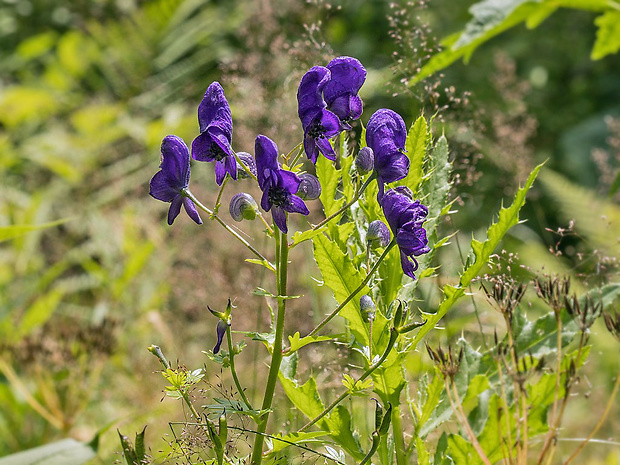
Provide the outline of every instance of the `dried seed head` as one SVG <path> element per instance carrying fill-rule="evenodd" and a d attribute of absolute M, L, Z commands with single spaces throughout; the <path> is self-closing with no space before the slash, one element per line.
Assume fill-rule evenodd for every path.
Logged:
<path fill-rule="evenodd" d="M 560 278 L 556 276 L 549 276 L 542 278 L 536 278 L 534 281 L 534 285 L 538 296 L 546 302 L 553 310 L 558 315 L 564 303 L 565 297 L 570 293 L 570 278 L 566 277 Z"/>

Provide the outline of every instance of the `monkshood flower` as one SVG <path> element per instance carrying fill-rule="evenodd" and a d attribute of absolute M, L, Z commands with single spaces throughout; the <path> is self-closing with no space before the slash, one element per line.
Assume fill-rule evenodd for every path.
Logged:
<path fill-rule="evenodd" d="M 219 320 L 216 327 L 216 332 L 217 340 L 216 344 L 213 349 L 213 353 L 216 354 L 218 353 L 221 347 L 223 340 L 223 338 L 226 333 L 228 325 L 227 322 L 223 321 L 224 320 Z"/>
<path fill-rule="evenodd" d="M 245 219 L 248 220 L 254 220 L 258 213 L 258 205 L 252 196 L 247 193 L 236 193 L 231 199 L 229 206 L 229 211 L 231 216 L 235 221 L 239 222 Z"/>
<path fill-rule="evenodd" d="M 230 108 L 224 94 L 224 90 L 218 82 L 213 82 L 207 89 L 198 109 L 198 116 L 200 135 L 195 138 L 192 144 L 192 157 L 199 161 L 215 162 L 216 183 L 221 186 L 227 172 L 233 179 L 237 180 L 237 163 L 231 146 L 232 136 L 232 118 Z"/>
<path fill-rule="evenodd" d="M 370 117 L 366 131 L 366 144 L 374 151 L 374 170 L 376 174 L 379 188 L 377 199 L 381 204 L 384 193 L 384 184 L 393 182 L 402 179 L 408 175 L 410 161 L 404 152 L 406 137 L 407 133 L 405 124 L 401 116 L 389 109 L 379 109 Z"/>
<path fill-rule="evenodd" d="M 306 215 L 310 213 L 302 199 L 296 195 L 302 182 L 295 173 L 281 169 L 277 160 L 278 154 L 278 148 L 272 140 L 263 135 L 258 135 L 255 142 L 255 152 L 258 182 L 263 194 L 261 200 L 261 207 L 266 211 L 271 210 L 274 223 L 284 233 L 288 233 L 286 213 L 300 213 Z"/>
<path fill-rule="evenodd" d="M 346 129 L 350 128 L 347 122 L 357 119 L 362 115 L 363 105 L 361 98 L 357 95 L 366 78 L 366 70 L 358 59 L 346 56 L 334 58 L 327 66 L 331 74 L 331 78 L 324 88 L 324 98 L 327 104 L 327 108 L 338 116 Z"/>
<path fill-rule="evenodd" d="M 336 156 L 329 139 L 339 133 L 342 129 L 339 117 L 327 109 L 327 104 L 323 97 L 323 90 L 330 80 L 331 74 L 327 67 L 315 66 L 308 71 L 302 78 L 297 92 L 298 106 L 298 113 L 304 132 L 304 149 L 307 157 L 315 164 L 320 153 L 330 160 L 335 160 Z"/>
<path fill-rule="evenodd" d="M 401 265 L 404 273 L 415 280 L 414 272 L 419 268 L 415 257 L 429 252 L 428 241 L 423 225 L 428 213 L 428 208 L 419 202 L 411 199 L 405 189 L 398 187 L 387 191 L 383 198 L 383 211 L 393 233 L 400 251 Z"/>
<path fill-rule="evenodd" d="M 254 158 L 252 155 L 246 152 L 237 152 L 237 156 L 242 163 L 249 169 L 250 173 L 256 176 L 256 166 Z M 246 179 L 250 177 L 250 175 L 239 163 L 238 165 L 237 176 L 241 179 Z"/>
<path fill-rule="evenodd" d="M 390 231 L 385 223 L 380 220 L 373 220 L 369 225 L 366 236 L 366 239 L 370 246 L 376 246 L 385 247 L 389 244 L 391 237 Z"/>
<path fill-rule="evenodd" d="M 188 147 L 182 139 L 173 135 L 168 135 L 162 140 L 161 151 L 162 160 L 160 166 L 161 169 L 154 175 L 150 181 L 150 195 L 156 199 L 171 203 L 168 213 L 168 224 L 172 225 L 175 219 L 179 215 L 182 204 L 190 218 L 198 224 L 202 224 L 202 221 L 192 200 L 185 196 L 184 191 L 188 189 L 190 176 L 190 156 Z"/>
<path fill-rule="evenodd" d="M 322 189 L 318 178 L 310 173 L 302 173 L 299 177 L 301 181 L 297 195 L 303 200 L 315 200 L 319 198 L 321 194 Z"/>

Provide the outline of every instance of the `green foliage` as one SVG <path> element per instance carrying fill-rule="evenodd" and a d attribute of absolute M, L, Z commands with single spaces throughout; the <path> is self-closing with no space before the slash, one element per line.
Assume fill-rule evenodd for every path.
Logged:
<path fill-rule="evenodd" d="M 92 445 L 79 442 L 73 439 L 66 439 L 39 447 L 10 455 L 0 459 L 0 465 L 83 465 L 96 456 L 96 449 Z"/>

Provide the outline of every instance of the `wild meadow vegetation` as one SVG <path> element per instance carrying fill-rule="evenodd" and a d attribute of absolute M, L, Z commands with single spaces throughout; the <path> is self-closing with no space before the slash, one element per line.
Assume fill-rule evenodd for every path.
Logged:
<path fill-rule="evenodd" d="M 92 0 L 0 0 L 0 403 L 0 464 L 178 463 L 183 464 L 620 464 L 620 60 L 620 4 L 614 0 L 424 0 L 387 2 L 262 0 Z"/>

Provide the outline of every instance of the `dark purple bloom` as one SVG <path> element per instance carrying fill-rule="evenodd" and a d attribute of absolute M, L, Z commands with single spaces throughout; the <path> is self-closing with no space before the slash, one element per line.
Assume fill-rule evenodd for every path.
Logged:
<path fill-rule="evenodd" d="M 296 195 L 302 182 L 295 173 L 281 169 L 277 161 L 278 149 L 275 143 L 266 136 L 258 135 L 255 142 L 255 152 L 258 182 L 263 194 L 261 201 L 261 207 L 266 211 L 271 210 L 274 222 L 283 233 L 287 233 L 286 212 L 293 213 L 309 214 L 309 211 L 301 198 Z"/>
<path fill-rule="evenodd" d="M 362 115 L 363 105 L 361 98 L 357 95 L 366 78 L 366 71 L 360 61 L 355 58 L 345 56 L 334 58 L 326 67 L 331 73 L 331 78 L 324 88 L 324 97 L 327 104 L 327 108 L 338 116 L 341 121 L 346 124 L 349 121 L 357 119 Z"/>
<path fill-rule="evenodd" d="M 190 157 L 189 150 L 183 140 L 176 136 L 172 135 L 168 135 L 162 140 L 161 151 L 162 160 L 160 166 L 161 169 L 154 175 L 150 181 L 150 195 L 159 200 L 166 202 L 171 202 L 168 214 L 168 224 L 172 225 L 175 219 L 180 213 L 181 205 L 183 205 L 189 217 L 198 224 L 202 224 L 202 221 L 192 200 L 184 195 L 184 191 L 188 188 L 190 176 Z"/>
<path fill-rule="evenodd" d="M 256 176 L 256 166 L 254 158 L 252 155 L 246 152 L 237 152 L 237 156 L 242 163 L 249 169 L 250 173 Z M 237 174 L 240 179 L 245 179 L 250 177 L 250 174 L 243 168 L 241 164 L 238 164 L 238 169 Z"/>
<path fill-rule="evenodd" d="M 385 223 L 380 220 L 375 220 L 370 223 L 367 231 L 366 238 L 367 242 L 372 246 L 376 246 L 385 247 L 389 244 L 391 237 L 390 231 Z"/>
<path fill-rule="evenodd" d="M 320 152 L 329 160 L 335 160 L 335 153 L 329 139 L 339 133 L 342 129 L 339 117 L 327 109 L 327 104 L 323 97 L 323 90 L 330 80 L 331 73 L 326 67 L 314 66 L 302 78 L 297 92 L 298 106 L 298 113 L 304 132 L 304 148 L 308 158 L 315 164 Z"/>
<path fill-rule="evenodd" d="M 223 338 L 226 333 L 228 327 L 228 323 L 227 322 L 223 320 L 219 320 L 217 324 L 216 330 L 217 340 L 215 347 L 214 345 L 213 353 L 216 354 L 219 352 L 223 341 Z"/>
<path fill-rule="evenodd" d="M 199 161 L 215 161 L 216 184 L 221 185 L 227 172 L 233 179 L 237 180 L 237 163 L 231 146 L 232 136 L 232 118 L 230 108 L 224 94 L 224 90 L 218 82 L 213 82 L 208 88 L 198 108 L 198 116 L 200 135 L 195 138 L 192 144 L 192 157 Z"/>
<path fill-rule="evenodd" d="M 358 172 L 362 175 L 364 175 L 374 170 L 374 154 L 373 149 L 367 146 L 362 148 L 358 153 L 355 161 L 355 165 Z"/>
<path fill-rule="evenodd" d="M 319 179 L 315 176 L 309 173 L 304 173 L 299 176 L 301 183 L 297 195 L 304 200 L 315 200 L 319 198 L 322 190 Z"/>
<path fill-rule="evenodd" d="M 393 233 L 400 251 L 401 265 L 404 273 L 414 279 L 418 264 L 414 257 L 429 252 L 428 241 L 423 225 L 428 213 L 428 209 L 418 201 L 413 201 L 402 188 L 398 187 L 388 191 L 383 198 L 383 211 Z"/>
<path fill-rule="evenodd" d="M 379 187 L 378 200 L 381 204 L 384 193 L 384 183 L 390 183 L 404 178 L 408 174 L 410 161 L 404 151 L 407 133 L 405 124 L 401 116 L 389 109 L 380 109 L 371 116 L 366 131 L 366 137 L 367 145 L 374 151 L 374 169 L 376 173 Z"/>

